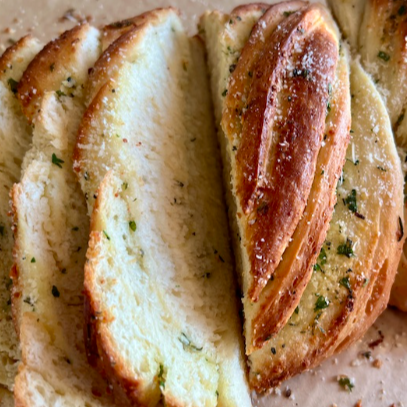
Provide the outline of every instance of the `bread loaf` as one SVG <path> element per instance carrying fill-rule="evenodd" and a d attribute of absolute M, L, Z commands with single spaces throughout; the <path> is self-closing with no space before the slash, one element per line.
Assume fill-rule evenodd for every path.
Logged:
<path fill-rule="evenodd" d="M 0 180 L 2 187 L 0 191 L 0 388 L 5 387 L 12 390 L 20 356 L 17 339 L 12 321 L 11 310 L 10 289 L 12 284 L 9 275 L 12 265 L 13 234 L 11 228 L 11 219 L 8 215 L 9 209 L 9 192 L 13 184 L 19 181 L 22 160 L 31 143 L 31 131 L 27 121 L 22 113 L 16 94 L 16 88 L 24 70 L 41 47 L 39 41 L 30 36 L 26 36 L 6 50 L 0 58 L 0 152 Z M 1 400 L 0 405 L 4 404 Z"/>
<path fill-rule="evenodd" d="M 246 382 L 233 277 L 233 264 L 229 248 L 228 229 L 222 194 L 219 159 L 215 139 L 203 46 L 198 38 L 188 39 L 175 9 L 153 10 L 143 24 L 126 33 L 108 48 L 96 64 L 90 82 L 89 94 L 94 97 L 85 115 L 79 132 L 75 166 L 92 215 L 90 240 L 85 271 L 85 295 L 87 299 L 88 347 L 94 364 L 112 379 L 117 404 L 155 406 L 161 400 L 168 406 L 250 406 L 251 402 Z"/>
<path fill-rule="evenodd" d="M 328 124 L 333 123 L 349 109 L 349 99 L 337 96 L 349 92 L 352 96 L 352 122 L 350 130 L 351 141 L 346 153 L 346 160 L 333 199 L 337 201 L 327 235 L 321 250 L 314 259 L 312 274 L 296 308 L 288 315 L 289 319 L 279 332 L 269 337 L 260 349 L 249 349 L 250 385 L 258 391 L 265 391 L 291 376 L 318 364 L 325 358 L 348 345 L 360 337 L 385 307 L 403 242 L 403 216 L 402 177 L 399 160 L 393 140 L 389 118 L 380 97 L 373 84 L 358 63 L 352 63 L 350 87 L 349 91 L 346 47 L 341 46 L 337 65 L 338 79 L 334 83 L 326 120 Z M 219 133 L 226 173 L 226 186 L 229 191 L 229 206 L 232 210 L 232 223 L 236 222 L 236 204 L 234 198 L 237 192 L 233 179 L 237 167 L 242 164 L 234 158 L 234 150 L 224 121 L 228 115 L 225 96 L 236 83 L 230 71 L 236 72 L 243 58 L 251 28 L 259 16 L 262 6 L 247 6 L 236 9 L 229 15 L 216 12 L 207 13 L 201 21 L 201 32 L 205 37 L 208 53 L 215 107 L 218 119 L 222 118 L 222 127 Z M 234 252 L 245 268 L 244 251 L 251 240 L 244 247 L 238 239 Z M 294 2 L 287 2 L 287 10 L 279 8 L 279 13 L 287 19 L 296 15 L 291 8 Z M 290 241 L 282 256 L 281 264 L 287 264 L 285 256 L 292 261 L 291 248 L 295 240 Z M 314 182 L 326 173 L 327 167 L 315 173 Z M 243 228 L 234 226 L 234 232 L 244 239 L 249 235 L 242 236 Z M 249 307 L 245 303 L 246 326 L 251 320 L 252 314 L 246 312 Z M 314 202 L 309 200 L 306 204 L 304 214 L 313 207 Z M 288 276 L 293 268 L 289 262 L 283 274 Z M 288 286 L 288 292 L 296 288 L 295 277 Z M 267 282 L 266 289 L 276 283 L 279 278 Z M 322 151 L 330 145 L 328 137 Z M 237 222 L 243 221 L 239 211 Z M 243 288 L 246 276 L 243 270 Z M 284 304 L 285 299 L 282 294 L 280 298 Z M 280 197 L 279 192 L 272 197 Z"/>

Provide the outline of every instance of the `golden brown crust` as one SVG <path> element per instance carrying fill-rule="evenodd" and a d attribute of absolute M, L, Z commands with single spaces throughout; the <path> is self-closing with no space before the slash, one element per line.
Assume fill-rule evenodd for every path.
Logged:
<path fill-rule="evenodd" d="M 0 79 L 2 79 L 7 72 L 7 71 L 12 69 L 12 63 L 21 50 L 23 50 L 32 43 L 36 43 L 38 41 L 34 37 L 30 35 L 26 35 L 14 44 L 6 49 L 0 58 Z"/>
<path fill-rule="evenodd" d="M 88 32 L 92 27 L 85 23 L 65 32 L 61 36 L 47 44 L 44 48 L 33 60 L 29 65 L 19 83 L 18 90 L 18 95 L 22 108 L 24 114 L 31 123 L 38 110 L 41 99 L 46 91 L 59 89 L 61 82 L 73 73 L 65 68 L 70 65 L 71 58 L 75 58 L 76 51 L 80 45 L 81 41 L 86 38 Z"/>
<path fill-rule="evenodd" d="M 267 338 L 277 333 L 286 323 L 298 304 L 312 274 L 313 268 L 327 232 L 336 200 L 336 184 L 343 165 L 346 152 L 350 137 L 350 95 L 348 91 L 349 85 L 349 72 L 345 61 L 343 68 L 339 74 L 338 80 L 340 84 L 336 96 L 331 103 L 334 117 L 328 117 L 324 139 L 325 145 L 319 154 L 313 185 L 308 200 L 308 204 L 293 236 L 292 241 L 284 253 L 283 258 L 275 273 L 273 281 L 263 291 L 257 316 L 253 321 L 252 326 L 259 344 L 267 340 Z M 252 346 L 256 347 L 255 341 Z"/>
<path fill-rule="evenodd" d="M 276 268 L 305 208 L 311 186 L 324 129 L 329 85 L 334 80 L 338 51 L 337 39 L 320 23 L 321 15 L 318 7 L 310 6 L 293 13 L 282 14 L 277 4 L 278 14 L 271 7 L 253 29 L 252 34 L 231 77 L 221 126 L 236 145 L 236 195 L 247 218 L 246 233 L 247 248 L 251 269 L 252 280 L 248 295 L 252 301 L 257 301 L 261 292 Z M 302 69 L 301 60 L 306 58 L 307 52 L 324 55 L 328 63 L 312 63 Z M 277 25 L 276 14 L 284 17 L 276 31 L 272 29 Z M 292 74 L 286 73 L 289 60 L 295 67 Z M 294 52 L 294 44 L 303 44 L 302 52 Z M 272 32 L 269 39 L 263 43 L 268 33 L 264 27 L 270 26 Z M 293 7 L 297 9 L 300 3 L 293 2 Z M 277 113 L 281 119 L 275 120 Z"/>

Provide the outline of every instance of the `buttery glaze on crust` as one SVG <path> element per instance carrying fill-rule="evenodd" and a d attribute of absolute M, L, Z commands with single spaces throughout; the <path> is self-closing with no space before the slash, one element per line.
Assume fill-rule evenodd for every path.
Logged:
<path fill-rule="evenodd" d="M 347 287 L 347 296 L 337 291 L 342 301 L 337 306 L 331 296 L 331 304 L 327 309 L 335 306 L 335 311 L 324 323 L 325 311 L 314 321 L 315 330 L 311 336 L 305 336 L 307 332 L 302 333 L 307 344 L 307 349 L 305 353 L 288 344 L 289 351 L 280 350 L 278 336 L 271 344 L 277 355 L 280 353 L 286 356 L 271 356 L 267 347 L 250 356 L 251 362 L 261 374 L 251 373 L 250 377 L 251 385 L 258 391 L 265 391 L 294 375 L 317 365 L 334 353 L 344 349 L 362 336 L 386 306 L 404 241 L 402 230 L 403 221 L 402 204 L 402 176 L 399 167 L 399 159 L 395 153 L 389 121 L 381 101 L 368 77 L 355 62 L 352 68 L 351 92 L 355 95 L 355 105 L 352 114 L 354 121 L 352 125 L 358 134 L 357 149 L 363 148 L 363 141 L 370 137 L 367 123 L 370 123 L 369 117 L 377 117 L 383 132 L 378 140 L 378 148 L 383 150 L 383 156 L 389 169 L 385 172 L 379 170 L 369 182 L 354 163 L 347 161 L 345 174 L 353 181 L 359 180 L 359 184 L 350 184 L 359 190 L 364 187 L 370 197 L 361 208 L 369 220 L 369 224 L 363 224 L 365 219 L 354 217 L 352 221 L 346 222 L 350 215 L 343 211 L 334 217 L 331 229 L 342 223 L 361 238 L 366 240 L 362 252 L 354 254 L 355 260 L 337 259 L 330 269 L 329 276 L 334 277 L 332 273 L 336 267 L 338 271 L 343 268 L 342 279 L 340 274 L 336 278 L 340 279 L 338 286 Z M 368 163 L 369 149 L 359 156 L 361 161 Z M 317 270 L 310 283 L 310 288 L 314 284 L 319 272 Z M 374 203 L 371 195 L 373 191 L 381 196 L 378 201 L 375 196 Z M 327 239 L 335 238 L 335 232 L 331 230 Z M 366 108 L 365 99 L 369 107 L 375 107 L 365 113 Z M 374 179 L 377 190 L 370 185 Z M 369 144 L 374 146 L 374 139 L 369 139 Z M 312 308 L 304 311 L 312 315 Z M 295 317 L 291 322 L 294 326 L 296 321 Z M 373 164 L 371 171 L 377 169 Z M 328 258 L 334 254 L 328 252 Z M 300 314 L 303 306 L 300 302 Z M 338 198 L 338 206 L 342 204 Z M 286 330 L 292 329 L 287 325 Z M 351 267 L 347 271 L 348 263 Z"/>
<path fill-rule="evenodd" d="M 308 200 L 308 204 L 292 238 L 292 242 L 287 248 L 280 263 L 275 272 L 274 279 L 263 291 L 260 301 L 255 306 L 257 315 L 253 321 L 253 327 L 256 331 L 260 340 L 266 341 L 269 335 L 276 334 L 285 325 L 297 306 L 310 278 L 319 253 L 327 232 L 332 215 L 332 210 L 336 202 L 336 184 L 342 169 L 347 146 L 349 141 L 350 119 L 350 96 L 347 90 L 349 86 L 349 71 L 346 57 L 341 57 L 338 68 L 338 75 L 337 82 L 333 85 L 335 93 L 331 100 L 331 113 L 327 117 L 324 140 L 325 145 L 320 151 L 315 172 L 316 176 Z"/>
<path fill-rule="evenodd" d="M 269 8 L 255 25 L 230 78 L 221 126 L 236 152 L 236 171 L 235 190 L 242 212 L 237 211 L 251 270 L 242 278 L 247 279 L 247 300 L 253 301 L 250 307 L 250 327 L 246 328 L 247 352 L 259 347 L 285 324 L 297 305 L 311 274 L 313 265 L 323 242 L 335 202 L 335 187 L 345 155 L 350 126 L 349 93 L 347 86 L 332 86 L 338 75 L 339 38 L 333 22 L 322 8 L 297 1 L 276 4 Z M 328 100 L 342 107 L 328 124 L 326 117 Z M 340 81 L 347 81 L 348 70 L 342 70 Z M 316 167 L 325 172 L 325 177 L 317 176 Z M 308 205 L 307 220 L 301 220 Z M 285 250 L 289 250 L 293 258 L 283 255 Z M 321 150 L 324 134 L 326 146 Z M 248 314 L 246 309 L 246 326 Z"/>

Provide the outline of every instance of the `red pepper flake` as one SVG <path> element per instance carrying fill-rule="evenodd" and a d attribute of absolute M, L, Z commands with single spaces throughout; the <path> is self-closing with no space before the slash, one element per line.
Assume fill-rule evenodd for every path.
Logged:
<path fill-rule="evenodd" d="M 379 337 L 377 340 L 373 341 L 372 342 L 368 344 L 369 348 L 373 349 L 380 345 L 384 340 L 384 336 L 381 330 L 378 331 Z"/>
<path fill-rule="evenodd" d="M 123 138 L 123 142 L 126 143 L 128 143 L 128 140 L 125 138 Z"/>

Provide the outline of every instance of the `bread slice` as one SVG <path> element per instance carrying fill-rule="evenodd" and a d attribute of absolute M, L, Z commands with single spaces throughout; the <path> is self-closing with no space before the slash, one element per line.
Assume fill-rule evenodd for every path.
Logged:
<path fill-rule="evenodd" d="M 366 1 L 345 2 L 329 1 L 330 5 L 338 21 L 342 28 L 353 24 L 356 28 L 348 38 L 355 52 L 360 54 L 362 64 L 368 73 L 372 75 L 375 84 L 385 101 L 390 117 L 397 145 L 401 148 L 402 163 L 406 155 L 405 150 L 407 146 L 407 120 L 405 111 L 407 106 L 407 78 L 406 49 L 407 11 L 404 1 L 382 2 L 368 0 Z M 406 257 L 407 245 L 398 268 L 398 273 L 393 288 L 390 303 L 407 312 L 407 262 Z M 351 10 L 350 3 L 355 3 L 355 8 Z"/>
<path fill-rule="evenodd" d="M 41 45 L 37 39 L 27 35 L 5 51 L 0 58 L 0 139 L 0 182 L 2 186 L 0 193 L 0 251 L 1 255 L 0 266 L 0 385 L 12 390 L 20 356 L 17 337 L 12 323 L 10 294 L 11 282 L 9 275 L 12 265 L 13 234 L 11 228 L 12 222 L 9 214 L 9 192 L 13 184 L 19 181 L 22 159 L 29 147 L 31 140 L 31 130 L 26 119 L 23 115 L 16 94 L 16 86 L 28 64 L 39 50 Z"/>
<path fill-rule="evenodd" d="M 324 240 L 335 202 L 335 188 L 343 163 L 350 130 L 350 97 L 348 89 L 348 71 L 345 52 L 338 59 L 339 43 L 337 31 L 325 9 L 300 2 L 285 2 L 270 7 L 254 26 L 247 40 L 247 28 L 241 24 L 243 18 L 236 9 L 230 16 L 219 16 L 212 12 L 203 17 L 202 24 L 207 26 L 208 43 L 221 42 L 223 47 L 235 51 L 229 63 L 230 79 L 215 91 L 218 98 L 224 95 L 222 127 L 226 141 L 225 158 L 230 168 L 231 193 L 235 198 L 236 213 L 231 216 L 237 223 L 235 229 L 239 239 L 236 250 L 240 253 L 245 321 L 246 351 L 249 354 L 282 328 L 296 307 L 311 275 L 314 263 Z M 219 34 L 214 33 L 214 18 L 223 26 Z M 236 31 L 242 40 L 234 41 Z"/>
<path fill-rule="evenodd" d="M 85 108 L 83 88 L 88 76 L 88 71 L 101 53 L 101 32 L 85 23 L 74 28 L 48 44 L 32 61 L 23 75 L 18 87 L 18 95 L 24 113 L 33 127 L 33 146 L 24 158 L 22 181 L 13 187 L 12 196 L 15 234 L 12 307 L 17 330 L 21 341 L 22 361 L 16 379 L 14 393 L 16 406 L 112 406 L 109 385 L 88 365 L 83 340 L 83 273 L 89 226 L 85 201 L 72 168 L 72 155 L 81 118 Z"/>
<path fill-rule="evenodd" d="M 265 343 L 261 349 L 254 350 L 249 354 L 250 384 L 256 391 L 265 391 L 291 376 L 316 365 L 334 352 L 347 346 L 362 335 L 386 305 L 403 241 L 403 218 L 402 175 L 399 167 L 400 163 L 392 137 L 390 123 L 381 99 L 370 79 L 358 64 L 353 63 L 351 75 L 352 113 L 351 141 L 346 154 L 346 162 L 336 190 L 337 202 L 325 241 L 315 263 L 314 270 L 298 305 L 282 329 Z M 225 98 L 221 96 L 225 89 L 229 90 L 230 67 L 234 64 L 250 34 L 250 27 L 259 13 L 256 7 L 248 6 L 228 15 L 217 12 L 206 13 L 201 20 L 201 30 L 206 39 L 215 105 L 218 118 L 225 117 Z M 344 93 L 348 85 L 347 79 L 346 47 L 341 46 L 338 68 Z M 231 163 L 228 137 L 220 130 L 227 181 L 231 176 Z M 327 119 L 333 121 L 347 105 L 339 101 L 347 99 L 333 98 Z M 283 255 L 282 265 L 290 252 L 291 241 Z M 313 201 L 308 201 L 304 214 L 311 208 Z M 232 209 L 236 208 L 230 196 L 228 201 Z M 233 188 L 228 182 L 229 194 L 233 195 Z M 236 250 L 239 258 L 241 250 L 239 243 Z M 241 232 L 234 226 L 235 234 Z"/>
<path fill-rule="evenodd" d="M 92 214 L 91 231 L 85 275 L 85 293 L 87 300 L 88 346 L 93 362 L 112 379 L 117 404 L 155 406 L 161 398 L 167 406 L 251 406 L 245 375 L 233 274 L 233 264 L 229 247 L 228 229 L 220 178 L 220 165 L 215 139 L 203 46 L 198 38 L 188 39 L 175 9 L 153 10 L 144 23 L 121 37 L 107 49 L 95 66 L 90 93 L 95 96 L 84 117 L 79 134 L 76 155 L 76 168 Z"/>

